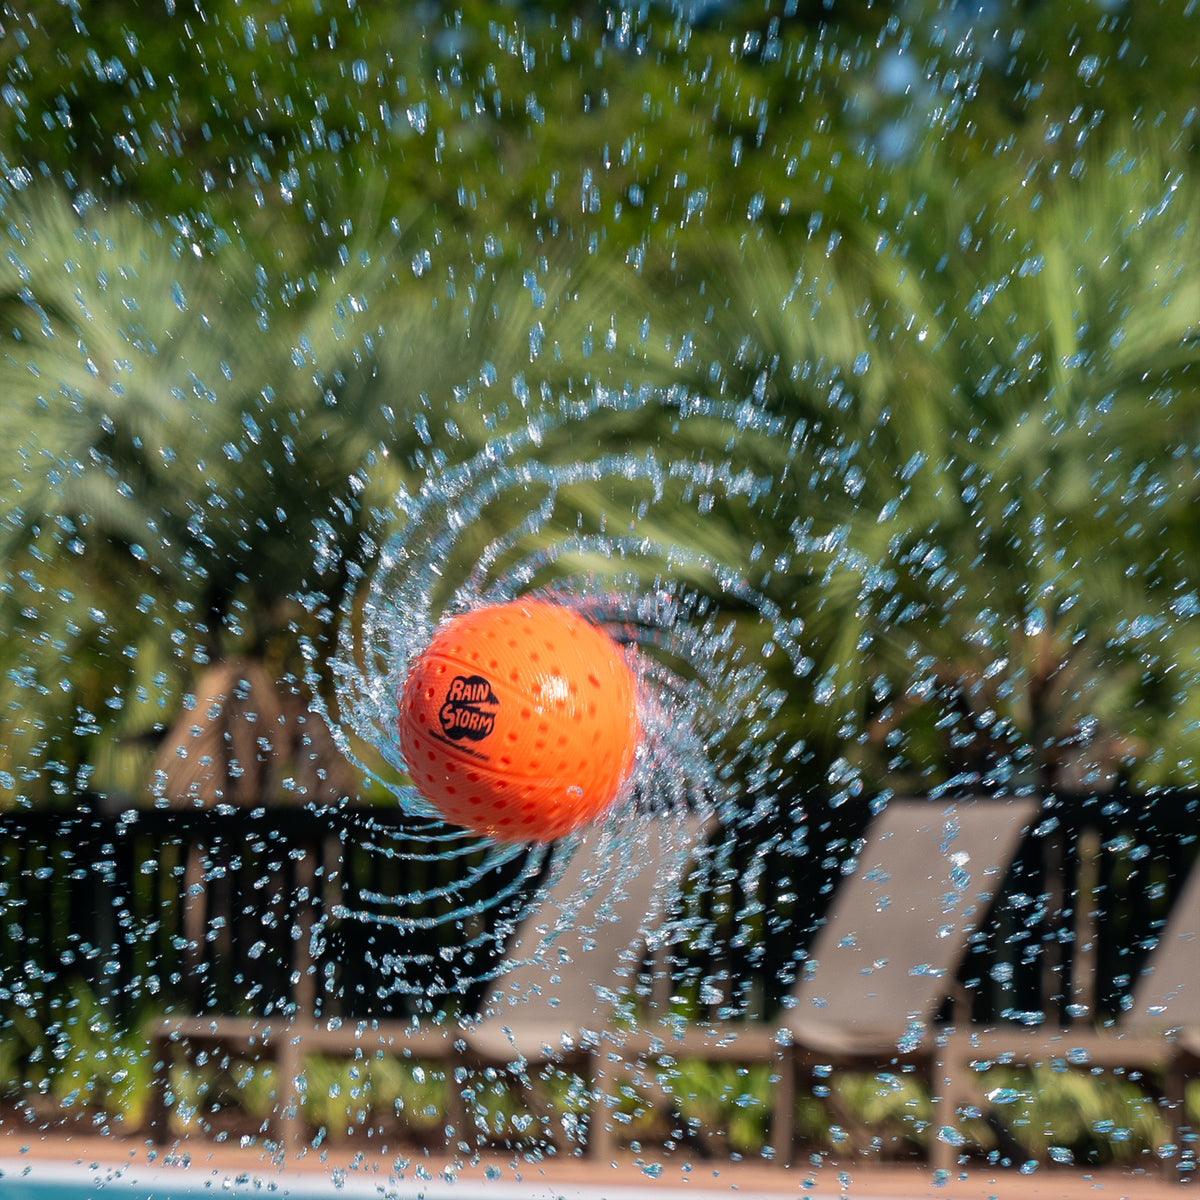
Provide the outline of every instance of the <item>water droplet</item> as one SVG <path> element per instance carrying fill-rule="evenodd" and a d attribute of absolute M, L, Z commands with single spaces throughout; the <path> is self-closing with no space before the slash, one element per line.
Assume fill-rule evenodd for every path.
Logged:
<path fill-rule="evenodd" d="M 692 555 L 657 531 L 691 494 L 709 511 L 744 500 L 748 479 L 715 471 L 705 453 L 663 461 L 652 451 L 589 458 L 581 454 L 583 422 L 594 445 L 593 425 L 631 413 L 674 420 L 696 400 L 681 394 L 597 392 L 588 403 L 532 421 L 521 433 L 498 439 L 458 468 L 430 464 L 421 487 L 396 494 L 392 506 L 401 516 L 393 532 L 380 531 L 379 565 L 368 585 L 362 626 L 345 625 L 334 662 L 338 698 L 329 720 L 342 749 L 417 820 L 436 816 L 407 779 L 394 706 L 411 661 L 423 649 L 441 616 L 530 593 L 570 606 L 629 646 L 639 679 L 639 715 L 643 736 L 631 788 L 590 835 L 633 847 L 648 820 L 672 834 L 687 809 L 722 809 L 729 824 L 752 807 L 740 790 L 769 776 L 759 727 L 779 706 L 761 651 L 747 652 L 739 623 L 721 611 L 755 611 L 770 632 L 771 656 L 802 670 L 798 630 L 739 568 Z M 510 882 L 474 902 L 479 913 L 511 908 L 540 873 L 553 877 L 574 853 L 574 840 L 535 852 L 443 828 L 420 848 L 425 856 L 454 856 L 465 865 L 462 876 L 443 893 L 452 910 L 442 921 L 468 915 L 452 905 L 478 881 L 503 868 Z M 451 945 L 444 966 L 459 988 L 495 968 L 494 955 L 476 954 L 489 937 L 483 933 L 474 943 Z M 707 410 L 746 443 L 775 435 L 769 415 L 744 404 Z M 389 958 L 389 987 L 399 992 L 429 986 L 399 950 Z M 360 918 L 401 923 L 408 896 L 367 896 L 376 918 L 364 906 Z M 392 857 L 416 853 L 419 845 L 372 831 L 371 840 Z M 538 449 L 549 438 L 579 448 L 566 462 L 545 461 Z M 602 509 L 582 508 L 568 521 L 560 509 L 592 491 L 608 496 Z M 630 852 L 615 851 L 613 875 L 602 886 L 616 888 Z M 509 515 L 501 529 L 483 519 L 499 503 Z M 674 887 L 677 872 L 667 870 L 662 887 Z M 483 380 L 495 382 L 496 369 L 487 363 Z M 762 560 L 754 569 L 762 576 L 773 566 Z M 546 576 L 554 579 L 553 588 L 533 584 Z"/>

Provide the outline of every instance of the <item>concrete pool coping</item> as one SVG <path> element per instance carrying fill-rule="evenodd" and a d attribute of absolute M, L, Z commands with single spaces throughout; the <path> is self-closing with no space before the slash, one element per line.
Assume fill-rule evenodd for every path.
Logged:
<path fill-rule="evenodd" d="M 395 1178 L 426 1190 L 430 1197 L 449 1196 L 467 1184 L 473 1194 L 504 1200 L 514 1196 L 576 1195 L 582 1200 L 628 1200 L 657 1193 L 708 1199 L 717 1195 L 806 1198 L 810 1200 L 1151 1200 L 1177 1200 L 1197 1192 L 1148 1172 L 1042 1167 L 1032 1173 L 976 1167 L 939 1182 L 924 1166 L 827 1161 L 783 1167 L 760 1161 L 698 1160 L 679 1152 L 647 1171 L 646 1161 L 627 1153 L 606 1166 L 558 1155 L 533 1162 L 501 1153 L 467 1164 L 417 1151 Z M 257 1146 L 244 1147 L 185 1137 L 158 1151 L 143 1138 L 40 1131 L 27 1127 L 0 1127 L 0 1158 L 6 1168 L 33 1163 L 85 1170 L 128 1169 L 161 1178 L 165 1172 L 184 1185 L 219 1176 L 317 1181 L 341 1172 L 346 1180 L 382 1185 L 392 1177 L 396 1154 L 372 1155 L 355 1146 L 333 1145 L 279 1161 Z"/>

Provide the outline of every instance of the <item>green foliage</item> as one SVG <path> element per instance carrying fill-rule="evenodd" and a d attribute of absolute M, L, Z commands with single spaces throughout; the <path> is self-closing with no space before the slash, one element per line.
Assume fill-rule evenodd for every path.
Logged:
<path fill-rule="evenodd" d="M 172 1124 L 182 1133 L 214 1134 L 214 1118 L 232 1111 L 249 1117 L 261 1131 L 267 1129 L 272 1111 L 280 1102 L 280 1081 L 278 1071 L 273 1067 L 249 1063 L 219 1063 L 206 1056 L 194 1063 L 175 1067 L 171 1072 L 169 1082 Z"/>
<path fill-rule="evenodd" d="M 713 1064 L 687 1059 L 678 1065 L 677 1072 L 667 1076 L 674 1107 L 680 1119 L 690 1131 L 690 1139 L 699 1141 L 708 1153 L 719 1155 L 730 1153 L 751 1154 L 758 1153 L 766 1142 L 771 1098 L 771 1070 L 762 1066 L 746 1068 L 727 1063 Z"/>
<path fill-rule="evenodd" d="M 1119 771 L 1166 783 L 1173 763 L 1155 749 L 1195 737 L 1175 715 L 1191 688 L 1168 682 L 1188 658 L 1191 555 L 1179 539 L 1193 504 L 1199 280 L 1184 237 L 1197 204 L 1188 155 L 1156 141 L 1131 154 L 1117 137 L 1083 151 L 1075 176 L 1033 171 L 1015 196 L 1004 161 L 959 180 L 942 147 L 930 145 L 907 162 L 869 170 L 864 187 L 882 200 L 868 220 L 834 216 L 829 237 L 718 241 L 689 297 L 720 277 L 722 303 L 669 318 L 688 333 L 689 354 L 674 367 L 701 395 L 756 397 L 782 418 L 785 434 L 759 463 L 777 498 L 768 528 L 753 530 L 768 557 L 786 562 L 771 591 L 803 618 L 813 672 L 790 696 L 805 705 L 803 724 L 811 742 L 880 782 L 921 789 L 952 777 L 1080 786 Z"/>
<path fill-rule="evenodd" d="M 304 1118 L 317 1137 L 337 1140 L 375 1128 L 402 1142 L 442 1142 L 447 1087 L 463 1088 L 467 1103 L 468 1142 L 544 1145 L 549 1137 L 576 1130 L 589 1101 L 580 1078 L 549 1068 L 532 1081 L 549 1112 L 534 1107 L 501 1075 L 447 1077 L 443 1071 L 380 1053 L 352 1061 L 324 1055 L 306 1055 L 301 1100 Z M 64 999 L 60 1014 L 45 1027 L 12 1010 L 0 1044 L 0 1098 L 27 1106 L 48 1122 L 78 1117 L 139 1129 L 148 1113 L 153 1066 L 140 1032 L 116 1028 L 94 994 L 78 986 Z M 1023 1069 L 994 1067 L 975 1080 L 1007 1135 L 1026 1159 L 1104 1166 L 1142 1163 L 1166 1138 L 1166 1126 L 1154 1100 L 1153 1081 L 1051 1067 Z M 775 1081 L 771 1068 L 689 1059 L 621 1079 L 614 1107 L 599 1110 L 625 1141 L 686 1147 L 706 1156 L 759 1155 L 767 1144 Z M 839 1073 L 798 1095 L 795 1115 L 799 1146 L 838 1157 L 876 1153 L 896 1159 L 925 1152 L 935 1134 L 927 1091 L 910 1075 Z M 213 1134 L 223 1114 L 240 1113 L 263 1131 L 280 1096 L 277 1068 L 204 1055 L 174 1068 L 169 1079 L 176 1129 Z M 975 1109 L 965 1114 L 966 1153 L 997 1156 L 997 1137 Z M 1191 1081 L 1185 1097 L 1190 1121 L 1200 1120 L 1200 1082 Z"/>
<path fill-rule="evenodd" d="M 9 345 L 0 366 L 0 376 L 13 401 L 4 409 L 5 558 L 31 540 L 47 556 L 72 556 L 105 569 L 140 570 L 195 611 L 202 634 L 218 635 L 206 622 L 226 620 L 235 598 L 261 610 L 311 574 L 310 555 L 297 553 L 315 538 L 314 522 L 352 489 L 349 478 L 387 429 L 382 413 L 342 408 L 336 402 L 337 377 L 353 363 L 354 347 L 344 344 L 345 297 L 300 286 L 284 305 L 273 298 L 283 284 L 230 243 L 211 250 L 128 209 L 76 206 L 64 194 L 46 187 L 10 203 L 0 304 Z"/>
<path fill-rule="evenodd" d="M 995 1110 L 1002 1124 L 1031 1160 L 1098 1164 L 1141 1162 L 1166 1140 L 1166 1125 L 1145 1088 L 1131 1080 L 1115 1076 L 1099 1079 L 1074 1069 L 1039 1067 L 1025 1071 L 997 1070 L 986 1072 L 977 1080 L 983 1092 L 1001 1101 Z"/>
<path fill-rule="evenodd" d="M 88 987 L 73 984 L 44 1027 L 17 1007 L 5 1012 L 7 1027 L 0 1038 L 0 1096 L 39 1108 L 43 1116 L 97 1115 L 96 1125 L 114 1122 L 132 1131 L 143 1126 L 149 1105 L 152 1070 L 144 1040 L 138 1030 L 123 1030 L 113 1021 L 98 998 Z"/>
<path fill-rule="evenodd" d="M 388 425 L 382 412 L 337 404 L 333 389 L 355 361 L 340 316 L 346 302 L 301 287 L 287 304 L 275 304 L 267 271 L 229 244 L 212 250 L 127 208 L 78 205 L 48 186 L 9 202 L 0 279 L 0 309 L 6 334 L 0 376 L 8 401 L 0 412 L 0 500 L 5 514 L 0 549 L 6 568 L 3 657 L 8 711 L 20 714 L 5 744 L 7 789 L 44 797 L 49 783 L 68 794 L 91 783 L 88 746 L 102 737 L 142 732 L 175 702 L 196 664 L 235 650 L 266 654 L 282 629 L 303 619 L 292 600 L 302 588 L 323 584 L 311 547 L 320 540 L 360 549 L 362 471 Z M 294 650 L 278 674 L 300 665 Z"/>
<path fill-rule="evenodd" d="M 879 1147 L 889 1157 L 903 1157 L 915 1150 L 926 1150 L 929 1144 L 931 1107 L 925 1088 L 911 1076 L 882 1072 L 875 1074 L 844 1073 L 831 1080 L 829 1090 L 834 1098 L 832 1120 L 826 1143 L 832 1152 L 844 1152 L 851 1147 L 863 1152 Z"/>
<path fill-rule="evenodd" d="M 448 1082 L 440 1070 L 433 1071 L 386 1056 L 370 1057 L 353 1062 L 322 1056 L 312 1056 L 306 1059 L 306 1081 L 302 1109 L 309 1124 L 334 1139 L 384 1120 L 399 1120 L 409 1138 L 441 1138 Z"/>
<path fill-rule="evenodd" d="M 1178 225 L 1195 205 L 1186 143 L 1146 137 L 1146 120 L 1182 121 L 1177 23 L 1078 4 L 1039 4 L 964 23 L 942 7 L 722 5 L 691 27 L 663 4 L 632 11 L 487 3 L 325 11 L 319 4 L 224 1 L 204 8 L 96 2 L 6 10 L 0 65 L 12 89 L 0 123 L 8 186 L 0 427 L 4 448 L 5 686 L 17 713 L 0 755 L 6 793 L 46 797 L 98 782 L 136 788 L 138 754 L 114 747 L 173 712 L 199 657 L 262 653 L 280 677 L 298 674 L 297 633 L 327 639 L 334 614 L 299 612 L 289 599 L 306 589 L 334 592 L 370 559 L 365 513 L 392 489 L 598 387 L 679 386 L 732 405 L 754 397 L 781 419 L 773 442 L 743 433 L 722 451 L 775 488 L 775 506 L 732 505 L 701 525 L 687 508 L 647 533 L 732 564 L 782 562 L 765 591 L 803 624 L 813 668 L 802 682 L 779 674 L 816 769 L 921 787 L 965 773 L 1041 778 L 1114 768 L 1156 784 L 1188 779 L 1196 724 L 1185 663 L 1196 637 L 1186 610 L 1197 285 Z M 704 455 L 724 423 L 659 410 L 594 424 L 596 447 Z M 615 497 L 579 490 L 583 518 L 603 515 Z M 333 571 L 312 588 L 313 545 Z M 94 204 L 84 189 L 137 201 Z M 577 454 L 569 437 L 541 454 Z"/>
<path fill-rule="evenodd" d="M 692 26 L 664 3 L 617 11 L 600 4 L 560 6 L 489 1 L 337 10 L 295 0 L 222 0 L 195 11 L 182 4 L 84 2 L 6 7 L 0 58 L 8 98 L 0 116 L 3 164 L 10 179 L 54 178 L 74 187 L 121 191 L 156 209 L 269 246 L 285 226 L 301 232 L 314 261 L 329 263 L 370 210 L 408 222 L 415 210 L 434 214 L 443 235 L 463 238 L 477 261 L 560 239 L 587 253 L 633 254 L 658 270 L 703 254 L 707 239 L 727 226 L 753 236 L 760 226 L 803 233 L 812 220 L 868 222 L 879 193 L 862 187 L 861 163 L 878 157 L 888 164 L 934 138 L 963 179 L 998 153 L 1022 175 L 1039 157 L 1068 171 L 1091 130 L 1127 119 L 1176 127 L 1187 119 L 1191 77 L 1186 0 L 1160 5 L 1152 17 L 1088 3 L 1040 3 L 981 13 L 924 2 L 902 6 L 726 3 Z"/>
<path fill-rule="evenodd" d="M 71 187 L 118 188 L 177 214 L 189 213 L 207 222 L 227 219 L 270 237 L 276 229 L 275 217 L 294 208 L 299 220 L 318 230 L 337 195 L 364 170 L 364 146 L 392 127 L 395 108 L 399 142 L 404 136 L 405 63 L 387 48 L 419 47 L 402 5 L 393 9 L 381 38 L 357 10 L 343 16 L 313 4 L 223 3 L 199 9 L 146 2 L 131 4 L 102 1 L 77 5 L 38 4 L 9 15 L 10 35 L 2 40 L 4 67 L 19 99 L 5 112 L 10 174 L 18 165 L 34 176 L 45 170 Z M 372 114 L 373 125 L 360 129 L 359 111 Z"/>
<path fill-rule="evenodd" d="M 841 47 L 860 52 L 865 33 L 853 30 L 824 49 L 819 32 L 802 22 L 769 22 L 752 10 L 692 30 L 664 5 L 619 15 L 603 6 L 583 4 L 569 18 L 546 6 L 487 3 L 326 11 L 319 4 L 222 1 L 198 13 L 179 7 L 99 1 L 80 5 L 38 4 L 9 14 L 10 36 L 0 40 L 0 64 L 14 97 L 0 122 L 9 176 L 47 173 L 73 186 L 119 188 L 168 211 L 269 239 L 283 222 L 308 230 L 316 253 L 328 260 L 358 213 L 346 196 L 373 194 L 387 216 L 429 207 L 483 251 L 484 231 L 522 228 L 554 237 L 640 242 L 650 221 L 678 229 L 745 217 L 748 209 L 787 212 L 803 139 L 827 140 L 829 115 L 843 108 Z M 768 125 L 794 153 L 782 158 L 764 133 Z M 741 46 L 729 31 L 754 30 Z M 745 159 L 746 173 L 728 170 Z"/>

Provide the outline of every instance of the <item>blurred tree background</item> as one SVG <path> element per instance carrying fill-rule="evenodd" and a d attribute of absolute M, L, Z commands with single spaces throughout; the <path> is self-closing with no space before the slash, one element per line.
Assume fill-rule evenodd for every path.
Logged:
<path fill-rule="evenodd" d="M 456 3 L 374 6 L 331 0 L 48 0 L 0 7 L 1 310 L 0 633 L 0 794 L 5 804 L 70 803 L 83 788 L 128 798 L 151 788 L 156 738 L 185 714 L 213 663 L 256 664 L 305 710 L 299 638 L 330 644 L 337 605 L 298 605 L 301 594 L 337 596 L 372 563 L 371 525 L 394 491 L 527 421 L 531 406 L 646 384 L 773 412 L 780 436 L 707 448 L 776 481 L 752 526 L 682 510 L 671 537 L 762 576 L 764 592 L 802 627 L 808 674 L 778 670 L 788 701 L 777 719 L 807 747 L 787 792 L 814 787 L 831 800 L 897 788 L 1193 783 L 1200 609 L 1194 554 L 1200 265 L 1195 256 L 1195 12 L 1184 0 L 993 3 Z M 596 423 L 594 449 L 696 452 L 701 429 L 666 404 Z M 292 730 L 268 789 L 300 795 L 305 733 Z"/>

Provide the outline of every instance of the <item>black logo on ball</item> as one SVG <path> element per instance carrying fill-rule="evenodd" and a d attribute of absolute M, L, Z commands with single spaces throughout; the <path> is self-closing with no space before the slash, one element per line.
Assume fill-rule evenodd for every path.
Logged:
<path fill-rule="evenodd" d="M 453 740 L 482 741 L 493 732 L 495 721 L 495 710 L 499 702 L 488 681 L 480 675 L 454 677 L 445 700 L 439 712 L 439 718 L 444 735 Z"/>

